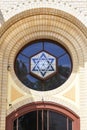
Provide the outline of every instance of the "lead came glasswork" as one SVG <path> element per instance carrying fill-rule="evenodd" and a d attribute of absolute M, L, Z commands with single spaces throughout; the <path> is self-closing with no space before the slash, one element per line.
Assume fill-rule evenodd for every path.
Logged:
<path fill-rule="evenodd" d="M 28 44 L 22 48 L 16 57 L 14 66 L 15 70 L 15 72 L 19 80 L 27 87 L 34 90 L 41 91 L 45 91 L 52 90 L 59 87 L 66 81 L 67 81 L 72 71 L 72 61 L 70 56 L 66 49 L 58 43 L 54 41 L 49 40 L 45 39 L 47 40 L 43 39 L 45 40 L 32 41 L 34 42 Z"/>
<path fill-rule="evenodd" d="M 44 79 L 51 74 L 54 74 L 52 73 L 56 72 L 56 58 L 49 54 L 43 51 L 41 53 L 37 54 L 31 58 L 30 65 L 31 63 L 31 68 L 30 69 L 32 74 L 34 74 L 38 76 L 43 79 Z"/>

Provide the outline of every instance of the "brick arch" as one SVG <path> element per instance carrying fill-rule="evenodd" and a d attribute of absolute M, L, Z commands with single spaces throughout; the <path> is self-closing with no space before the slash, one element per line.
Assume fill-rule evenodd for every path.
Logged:
<path fill-rule="evenodd" d="M 32 111 L 44 109 L 47 110 L 47 109 L 50 110 L 54 111 L 58 113 L 60 113 L 72 119 L 73 120 L 72 129 L 73 130 L 80 130 L 80 120 L 78 115 L 77 115 L 73 112 L 67 108 L 61 105 L 55 104 L 51 102 L 34 102 L 29 104 L 28 104 L 21 107 L 14 111 L 9 115 L 7 116 L 6 121 L 6 130 L 12 130 L 13 128 L 13 121 L 17 118 Z"/>
<path fill-rule="evenodd" d="M 78 39 L 81 37 L 82 32 L 71 22 L 62 16 L 55 14 L 54 15 L 52 11 L 52 15 L 49 13 L 48 15 L 47 13 L 43 8 L 41 13 L 40 11 L 39 13 L 39 8 L 38 11 L 34 13 L 32 10 L 32 15 L 30 10 L 30 15 L 26 14 L 27 13 L 25 12 L 23 13 L 23 17 L 21 16 L 22 14 L 20 14 L 20 19 L 13 24 L 12 27 L 9 27 L 8 31 L 5 33 L 4 38 L 5 39 L 1 47 L 4 53 L 5 61 L 4 62 L 9 66 L 10 64 L 10 72 L 12 76 L 13 79 L 22 90 L 24 86 L 22 83 L 20 83 L 16 76 L 14 72 L 14 61 L 17 54 L 20 49 L 29 42 L 36 39 L 46 38 L 49 39 L 54 40 L 61 43 L 71 54 L 73 61 L 74 65 L 73 68 L 73 72 L 71 78 L 71 80 L 69 80 L 68 85 L 66 85 L 60 88 L 60 92 L 61 90 L 68 88 L 65 86 L 69 86 L 75 76 L 75 74 L 78 70 L 79 66 L 84 66 L 84 57 L 82 45 L 83 44 L 82 42 L 84 38 L 82 35 L 82 39 Z M 29 93 L 29 89 L 25 88 L 27 90 L 23 90 L 27 93 L 28 91 Z M 77 53 L 77 50 L 80 50 L 78 51 L 83 53 Z M 59 93 L 59 90 L 55 92 Z M 49 12 L 51 11 L 50 9 Z M 24 16 L 25 13 L 26 15 Z M 3 41 L 3 38 L 2 39 Z M 5 51 L 6 50 L 8 51 Z M 6 73 L 6 70 L 5 71 Z"/>
<path fill-rule="evenodd" d="M 13 65 L 15 57 L 18 52 L 24 45 L 33 40 L 37 39 L 46 38 L 51 39 L 56 41 L 60 41 L 71 53 L 72 58 L 74 62 L 73 75 L 70 79 L 68 83 L 69 84 L 66 84 L 57 91 L 55 92 L 58 93 L 62 91 L 62 90 L 67 88 L 73 80 L 75 77 L 75 76 L 79 69 L 79 67 L 83 67 L 84 66 L 87 59 L 86 50 L 87 44 L 86 41 L 87 41 L 86 36 L 87 38 L 87 31 L 83 24 L 74 17 L 66 13 L 55 9 L 50 9 L 42 8 L 40 9 L 34 9 L 27 11 L 24 12 L 17 15 L 5 23 L 0 30 L 0 63 L 1 61 L 0 68 L 1 77 L 0 80 L 1 87 L 0 89 L 2 90 L 0 94 L 1 95 L 0 106 L 2 106 L 1 109 L 1 120 L 2 124 L 0 127 L 0 128 L 4 127 L 3 122 L 5 123 L 5 117 L 7 113 L 6 108 L 7 110 L 7 99 L 8 95 L 7 94 L 9 86 L 8 85 L 8 73 L 10 73 L 14 81 L 16 82 L 17 86 L 23 89 L 23 88 L 22 84 L 18 81 L 15 75 L 13 69 L 14 71 Z M 66 100 L 67 107 L 69 107 L 69 106 Z M 10 71 L 8 71 L 9 69 L 9 64 L 10 66 Z M 36 92 L 32 93 L 36 95 Z M 50 94 L 51 94 L 54 92 L 52 91 Z M 4 114 L 4 119 L 3 116 L 3 112 Z M 4 105 L 1 104 L 5 103 L 4 104 Z M 27 94 L 27 89 L 26 92 Z M 3 117 L 3 121 L 2 119 Z"/>

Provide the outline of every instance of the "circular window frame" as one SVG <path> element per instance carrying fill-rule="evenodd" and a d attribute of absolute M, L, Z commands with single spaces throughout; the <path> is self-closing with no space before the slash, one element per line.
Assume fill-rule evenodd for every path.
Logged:
<path fill-rule="evenodd" d="M 11 66 L 10 67 L 12 68 L 10 72 L 12 77 L 14 78 L 11 78 L 15 81 L 15 85 L 16 85 L 22 89 L 25 93 L 30 93 L 30 92 L 34 94 L 35 95 L 40 95 L 38 96 L 42 95 L 43 92 L 45 96 L 47 95 L 51 95 L 49 94 L 53 95 L 61 92 L 65 92 L 63 91 L 68 87 L 69 87 L 70 83 L 71 85 L 71 80 L 72 82 L 75 78 L 76 76 L 77 75 L 73 73 L 74 68 L 76 72 L 78 69 L 77 68 L 77 64 L 76 67 L 74 66 L 73 66 L 71 75 L 70 76 L 67 81 L 63 84 L 62 83 L 61 87 L 59 87 L 51 91 L 50 90 L 48 91 L 44 91 L 42 92 L 27 88 L 26 86 L 25 88 L 25 84 L 24 86 L 19 79 L 17 77 L 14 70 L 14 62 L 16 57 L 18 53 L 23 47 L 27 45 L 27 43 L 27 42 L 31 43 L 31 41 L 34 41 L 32 38 L 32 40 L 28 39 L 28 40 L 26 43 L 26 40 L 24 44 L 24 41 L 21 47 L 19 43 L 19 47 L 17 51 L 17 49 L 14 50 L 16 50 L 15 57 L 13 56 L 10 56 L 9 63 Z M 70 52 L 69 48 L 68 47 L 64 42 L 60 40 L 55 38 L 54 42 L 55 40 L 56 43 L 60 43 L 61 46 L 65 45 L 64 46 L 64 48 L 68 48 L 68 52 Z M 74 65 L 78 63 L 74 62 L 73 60 L 73 58 L 76 62 L 77 56 L 76 52 L 73 48 L 73 50 L 76 56 L 75 59 L 71 51 L 70 55 Z M 13 55 L 14 55 L 14 51 L 10 54 Z M 52 41 L 54 38 L 50 38 Z M 73 47 L 71 43 L 72 49 Z M 63 38 L 66 40 L 68 39 Z M 70 41 L 67 42 L 70 43 Z M 15 48 L 17 48 L 16 45 Z M 46 37 L 45 39 L 47 39 Z M 30 40 L 30 42 L 28 41 Z M 14 60 L 13 58 L 14 57 Z"/>
<path fill-rule="evenodd" d="M 48 19 L 52 17 L 52 21 L 54 16 L 56 19 L 57 17 L 59 18 L 58 21 L 55 19 L 58 24 L 59 22 L 60 16 L 56 16 L 52 14 L 52 15 L 47 14 L 46 16 L 36 14 L 38 15 L 35 15 L 35 14 L 31 16 L 26 18 L 26 17 L 17 23 L 16 22 L 16 27 L 20 26 L 19 27 L 19 31 L 18 28 L 14 29 L 13 33 L 14 35 L 13 41 L 11 41 L 12 45 L 12 48 L 10 52 L 8 62 L 8 66 L 10 66 L 9 73 L 10 71 L 11 78 L 13 81 L 15 86 L 20 88 L 24 92 L 28 94 L 31 93 L 35 95 L 42 95 L 42 93 L 44 93 L 44 96 L 47 96 L 57 94 L 61 92 L 63 92 L 67 90 L 65 89 L 72 87 L 73 84 L 75 79 L 76 78 L 80 63 L 80 58 L 77 52 L 77 49 L 79 46 L 77 39 L 76 39 L 66 31 L 66 30 L 64 27 L 65 30 L 58 28 L 58 30 L 56 30 L 57 25 L 56 27 L 55 25 L 51 27 L 52 26 L 48 26 L 48 31 L 44 29 L 47 28 L 47 27 L 45 24 L 44 26 L 39 23 L 39 25 L 36 21 L 36 24 L 30 28 L 27 29 L 23 28 L 25 29 L 21 28 L 24 26 L 25 28 L 26 20 L 27 18 L 27 23 L 30 22 L 33 24 L 34 21 L 33 18 L 37 20 L 41 18 L 44 18 L 44 20 L 47 20 L 47 15 L 48 17 Z M 40 92 L 33 90 L 29 89 L 26 87 L 20 82 L 15 74 L 14 69 L 14 61 L 16 56 L 23 46 L 24 46 L 28 43 L 35 40 L 38 39 L 48 39 L 53 40 L 60 43 L 60 44 L 64 46 L 69 53 L 72 59 L 73 63 L 73 67 L 72 72 L 69 78 L 61 87 L 57 88 L 54 90 L 46 92 Z M 66 20 L 65 18 L 60 18 L 63 19 L 63 22 L 61 22 L 60 27 L 62 26 L 63 28 L 63 25 L 67 27 L 67 26 L 71 28 L 76 29 L 76 28 L 71 22 Z M 70 26 L 68 26 L 68 23 L 72 25 Z M 45 23 L 41 22 L 42 23 L 44 24 Z M 12 39 L 12 34 L 11 37 Z M 43 19 L 42 20 L 43 22 Z M 29 27 L 29 24 L 28 25 Z"/>
<path fill-rule="evenodd" d="M 14 70 L 16 75 L 18 79 L 18 81 L 19 79 L 21 83 L 26 87 L 29 89 L 33 89 L 32 90 L 40 92 L 40 91 L 42 92 L 51 91 L 56 89 L 62 86 L 69 78 L 72 72 L 73 66 L 72 60 L 71 56 L 68 51 L 63 45 L 56 41 L 49 39 L 37 39 L 39 40 L 35 40 L 28 43 L 21 48 L 16 56 L 15 60 L 14 61 Z M 15 70 L 16 68 L 15 64 L 18 56 L 21 52 L 21 51 L 25 51 L 23 50 L 25 49 L 33 44 L 33 45 L 36 44 L 40 43 L 41 41 L 42 43 L 43 44 L 46 42 L 48 42 L 50 45 L 50 43 L 56 45 L 62 49 L 67 53 L 65 54 L 68 54 L 70 62 L 71 67 L 70 68 L 70 72 L 69 76 L 66 81 L 60 85 L 59 86 L 52 89 L 42 91 L 42 90 L 36 90 L 32 88 L 28 87 L 27 87 L 28 86 L 23 83 L 22 82 L 18 77 Z M 48 76 L 44 79 L 40 78 L 38 75 L 34 74 L 33 74 L 30 72 L 31 75 L 37 79 L 38 79 L 42 82 L 43 82 L 48 79 L 49 79 L 56 74 L 57 74 L 58 70 L 57 65 L 56 67 L 56 72 L 53 73 Z M 38 54 L 43 51 L 46 52 L 51 55 L 55 57 L 56 59 L 56 64 L 57 64 L 58 58 L 52 54 L 51 53 L 51 52 L 44 50 L 44 47 L 43 46 L 45 45 L 42 45 L 42 49 L 35 54 L 32 54 L 32 56 L 30 56 L 29 62 L 31 58 L 32 57 Z M 30 70 L 30 67 L 29 68 Z"/>

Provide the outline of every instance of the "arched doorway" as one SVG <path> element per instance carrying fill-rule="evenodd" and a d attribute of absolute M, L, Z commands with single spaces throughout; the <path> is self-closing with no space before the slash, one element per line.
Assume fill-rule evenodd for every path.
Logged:
<path fill-rule="evenodd" d="M 79 117 L 74 113 L 68 109 L 64 107 L 57 104 L 46 102 L 35 102 L 31 103 L 21 107 L 13 112 L 11 114 L 7 116 L 6 121 L 6 130 L 21 130 L 19 129 L 26 130 L 24 129 L 29 130 L 27 129 L 36 130 L 59 130 L 57 129 L 66 130 L 80 130 L 79 121 Z"/>

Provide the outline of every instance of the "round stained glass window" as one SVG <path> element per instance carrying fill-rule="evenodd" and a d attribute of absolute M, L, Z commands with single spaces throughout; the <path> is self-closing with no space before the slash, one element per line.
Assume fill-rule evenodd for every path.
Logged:
<path fill-rule="evenodd" d="M 65 48 L 58 43 L 54 42 L 55 41 L 45 40 L 40 40 L 38 41 L 34 41 L 26 46 L 22 48 L 16 57 L 15 62 L 15 72 L 18 78 L 26 87 L 39 91 L 46 91 L 54 89 L 61 86 L 69 77 L 71 73 L 72 69 L 72 63 L 71 58 L 69 54 Z"/>

